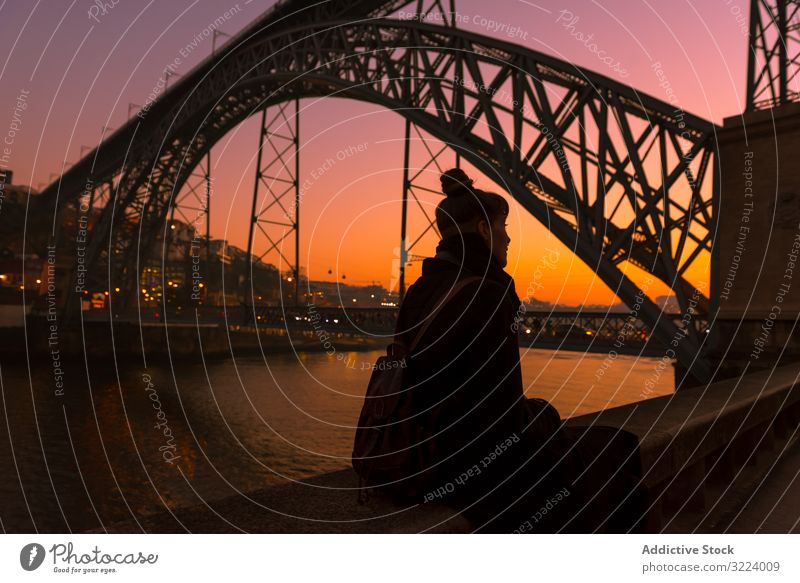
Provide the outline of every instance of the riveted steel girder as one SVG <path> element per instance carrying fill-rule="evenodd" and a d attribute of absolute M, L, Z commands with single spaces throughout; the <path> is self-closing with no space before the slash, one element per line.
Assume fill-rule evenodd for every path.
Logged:
<path fill-rule="evenodd" d="M 789 102 L 800 100 L 800 89 L 798 85 L 798 74 L 800 74 L 800 2 L 796 0 L 751 0 L 749 31 L 748 75 L 747 84 L 746 111 L 776 107 Z"/>

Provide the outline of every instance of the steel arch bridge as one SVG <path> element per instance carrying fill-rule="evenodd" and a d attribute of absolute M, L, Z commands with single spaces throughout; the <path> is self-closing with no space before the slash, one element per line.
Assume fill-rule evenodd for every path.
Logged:
<path fill-rule="evenodd" d="M 292 2 L 283 2 L 235 38 L 123 126 L 43 192 L 35 215 L 54 218 L 91 192 L 104 206 L 83 253 L 84 268 L 103 265 L 108 285 L 136 294 L 141 259 L 159 233 L 164 233 L 176 195 L 211 147 L 240 122 L 270 106 L 303 97 L 333 95 L 374 103 L 393 110 L 448 145 L 506 191 L 590 267 L 628 306 L 638 306 L 638 316 L 666 346 L 672 341 L 678 361 L 701 378 L 711 372 L 701 355 L 704 336 L 693 324 L 678 327 L 624 271 L 624 263 L 633 264 L 671 287 L 683 312 L 708 310 L 707 296 L 688 282 L 687 273 L 708 260 L 714 231 L 713 203 L 718 191 L 714 162 L 716 126 L 605 76 L 513 44 L 455 28 L 416 21 L 381 18 L 410 2 L 327 2 L 325 12 L 291 14 Z"/>

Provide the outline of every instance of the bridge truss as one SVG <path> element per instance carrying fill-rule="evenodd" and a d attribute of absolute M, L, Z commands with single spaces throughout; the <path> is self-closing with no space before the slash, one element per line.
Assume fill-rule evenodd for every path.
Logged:
<path fill-rule="evenodd" d="M 646 296 L 647 290 L 633 282 L 631 266 L 660 280 L 673 290 L 682 313 L 702 312 L 708 308 L 708 297 L 689 281 L 706 272 L 714 227 L 713 205 L 718 187 L 714 172 L 715 126 L 609 78 L 523 47 L 455 28 L 412 20 L 381 18 L 409 2 L 328 2 L 323 9 L 292 13 L 286 1 L 230 41 L 77 164 L 42 194 L 39 212 L 51 215 L 81 195 L 88 176 L 93 184 L 112 184 L 113 190 L 91 234 L 84 258 L 91 270 L 102 271 L 109 289 L 120 288 L 119 305 L 137 297 L 139 274 L 151 241 L 164 240 L 175 198 L 212 146 L 240 122 L 268 108 L 309 96 L 336 95 L 378 104 L 398 112 L 410 123 L 449 146 L 509 194 L 590 267 L 628 306 L 638 305 L 640 319 L 665 345 L 674 342 L 678 360 L 701 378 L 710 372 L 702 356 L 703 337 L 693 325 L 680 327 Z"/>
<path fill-rule="evenodd" d="M 751 111 L 779 106 L 786 103 L 800 100 L 800 29 L 800 0 L 751 0 L 746 111 Z"/>

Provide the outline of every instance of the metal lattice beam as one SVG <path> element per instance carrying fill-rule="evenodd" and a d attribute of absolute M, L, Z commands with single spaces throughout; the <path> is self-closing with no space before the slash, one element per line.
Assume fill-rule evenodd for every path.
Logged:
<path fill-rule="evenodd" d="M 262 110 L 248 240 L 247 255 L 250 266 L 248 277 L 252 277 L 252 263 L 262 261 L 267 258 L 277 258 L 277 265 L 292 272 L 294 285 L 294 304 L 299 302 L 299 271 L 300 251 L 299 234 L 300 202 L 299 151 L 300 145 L 299 130 L 300 107 L 298 98 Z M 293 259 L 287 257 L 285 241 L 293 239 L 294 247 Z M 247 301 L 254 305 L 252 279 L 248 280 Z M 263 244 L 256 245 L 258 238 L 266 240 Z M 263 201 L 259 204 L 261 190 L 264 194 Z"/>
<path fill-rule="evenodd" d="M 421 197 L 424 193 L 432 193 L 440 197 L 441 193 L 426 186 L 424 178 L 434 172 L 437 177 L 453 164 L 444 165 L 445 155 L 452 152 L 448 145 L 437 142 L 426 137 L 417 126 L 406 119 L 404 149 L 404 166 L 401 217 L 401 231 L 397 279 L 399 291 L 399 300 L 402 301 L 406 288 L 406 269 L 412 262 L 423 260 L 424 256 L 414 254 L 427 235 L 434 232 L 438 238 L 440 234 L 435 223 L 435 218 L 422 202 Z M 411 209 L 424 218 L 423 229 L 412 238 L 408 237 L 408 220 L 409 202 L 413 202 Z M 419 163 L 412 165 L 411 156 L 412 147 L 422 153 L 423 157 Z M 460 167 L 460 156 L 456 153 L 455 165 Z M 392 285 L 389 291 L 393 291 Z"/>
<path fill-rule="evenodd" d="M 800 72 L 800 2 L 796 0 L 751 0 L 746 111 L 751 111 L 775 107 L 790 102 L 800 100 L 800 88 L 797 77 Z"/>

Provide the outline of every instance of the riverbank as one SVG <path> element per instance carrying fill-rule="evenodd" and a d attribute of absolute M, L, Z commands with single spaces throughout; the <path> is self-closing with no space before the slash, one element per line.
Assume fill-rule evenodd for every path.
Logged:
<path fill-rule="evenodd" d="M 331 350 L 313 331 L 272 327 L 193 323 L 121 322 L 83 322 L 66 329 L 53 328 L 43 319 L 28 319 L 26 327 L 0 328 L 4 341 L 0 346 L 0 355 L 9 357 L 58 355 L 60 359 L 91 358 L 141 358 L 143 354 L 150 359 L 195 359 L 202 353 L 204 358 L 224 358 L 264 353 L 307 352 L 323 352 Z M 330 340 L 338 351 L 366 351 L 386 348 L 388 341 L 387 337 L 341 332 L 330 333 Z"/>
<path fill-rule="evenodd" d="M 223 322 L 203 323 L 180 321 L 166 323 L 150 321 L 94 321 L 75 322 L 68 328 L 61 328 L 43 318 L 28 317 L 24 326 L 0 327 L 4 341 L 0 346 L 0 356 L 52 355 L 55 350 L 62 359 L 97 357 L 139 358 L 144 353 L 149 358 L 158 359 L 164 357 L 172 359 L 195 358 L 202 352 L 204 358 L 223 358 L 249 354 L 295 352 L 326 352 L 334 348 L 338 351 L 357 351 L 384 350 L 391 341 L 391 334 L 386 332 L 373 334 L 358 330 L 324 330 L 322 335 L 310 326 L 244 325 Z M 618 346 L 603 338 L 580 339 L 520 336 L 520 347 L 524 348 L 581 353 L 625 355 L 641 357 L 662 357 L 666 349 L 656 342 Z"/>

